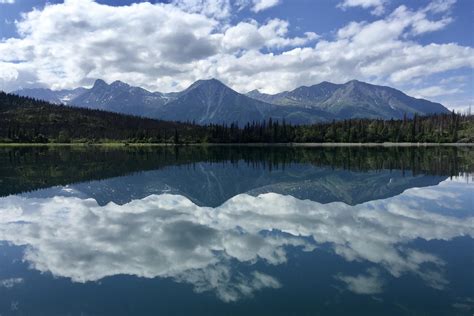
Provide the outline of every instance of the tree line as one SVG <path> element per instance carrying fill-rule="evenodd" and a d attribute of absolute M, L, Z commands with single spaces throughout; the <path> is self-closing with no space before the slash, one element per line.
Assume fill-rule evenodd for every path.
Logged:
<path fill-rule="evenodd" d="M 458 142 L 474 142 L 474 116 L 457 114 L 436 114 L 425 116 L 415 115 L 409 118 L 385 120 L 379 119 L 351 119 L 299 126 L 289 124 L 271 119 L 261 122 L 250 122 L 242 127 L 236 123 L 200 125 L 190 122 L 171 122 L 109 112 L 101 110 L 80 108 L 61 105 L 54 105 L 47 102 L 0 92 L 0 142 L 21 143 L 41 143 L 98 142 L 167 143 L 183 144 L 192 143 L 284 143 L 293 142 L 297 143 L 310 142 L 362 143 L 369 142 L 431 142 L 435 143 Z"/>
<path fill-rule="evenodd" d="M 453 112 L 449 114 L 434 114 L 427 116 L 420 116 L 416 114 L 410 119 L 406 116 L 400 120 L 364 119 L 334 120 L 329 123 L 297 126 L 286 124 L 285 121 L 280 122 L 270 119 L 265 122 L 254 122 L 246 124 L 241 130 L 236 124 L 227 125 L 210 125 L 210 142 L 249 143 L 261 142 L 266 143 L 284 142 L 307 143 L 323 143 L 327 142 L 344 143 L 364 143 L 371 142 L 375 143 L 388 142 L 430 142 L 435 143 L 458 142 L 472 142 L 474 138 L 474 120 L 473 116 L 457 114 Z"/>

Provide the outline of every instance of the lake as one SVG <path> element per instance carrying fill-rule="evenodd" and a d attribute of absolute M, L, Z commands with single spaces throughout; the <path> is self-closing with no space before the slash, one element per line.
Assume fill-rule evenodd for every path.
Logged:
<path fill-rule="evenodd" d="M 347 147 L 325 148 L 200 146 L 182 147 L 85 147 L 0 147 L 0 315 L 7 315 L 472 315 L 474 311 L 474 147 Z"/>

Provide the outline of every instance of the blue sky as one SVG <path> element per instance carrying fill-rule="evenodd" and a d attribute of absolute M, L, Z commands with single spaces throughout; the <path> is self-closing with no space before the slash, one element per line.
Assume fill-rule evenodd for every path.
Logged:
<path fill-rule="evenodd" d="M 44 87 L 59 89 L 90 85 L 97 77 L 107 81 L 120 80 L 155 91 L 173 91 L 182 89 L 197 79 L 216 77 L 240 92 L 256 89 L 271 93 L 292 89 L 300 85 L 311 85 L 325 80 L 339 83 L 354 79 L 396 87 L 411 95 L 440 102 L 451 108 L 464 109 L 474 102 L 474 0 L 424 0 L 412 1 L 388 0 L 176 0 L 147 2 L 127 0 L 68 0 L 64 1 L 14 0 L 0 0 L 0 89 L 8 91 L 29 87 Z"/>

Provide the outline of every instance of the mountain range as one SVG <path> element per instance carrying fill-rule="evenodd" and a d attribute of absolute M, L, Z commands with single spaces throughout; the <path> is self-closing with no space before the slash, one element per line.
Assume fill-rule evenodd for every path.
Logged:
<path fill-rule="evenodd" d="M 235 122 L 242 126 L 249 122 L 259 122 L 270 118 L 294 124 L 306 124 L 352 118 L 365 118 L 398 119 L 406 115 L 411 118 L 414 114 L 449 113 L 448 109 L 441 104 L 411 97 L 396 89 L 384 86 L 379 86 L 353 80 L 343 84 L 324 82 L 315 85 L 302 87 L 272 95 L 254 90 L 246 94 L 241 94 L 215 79 L 197 81 L 183 91 L 170 93 L 153 92 L 118 81 L 108 84 L 99 78 L 91 88 L 78 88 L 71 90 L 53 90 L 42 88 L 18 90 L 12 93 L 55 103 L 102 110 L 172 121 L 193 121 L 198 124 L 223 123 L 229 124 Z"/>

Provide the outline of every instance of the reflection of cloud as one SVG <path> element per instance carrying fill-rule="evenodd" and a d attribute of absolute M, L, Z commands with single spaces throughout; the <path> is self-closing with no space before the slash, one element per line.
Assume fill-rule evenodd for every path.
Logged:
<path fill-rule="evenodd" d="M 243 275 L 235 272 L 230 263 L 234 260 L 251 263 L 261 259 L 273 265 L 287 261 L 286 249 L 290 245 L 308 251 L 314 250 L 316 243 L 327 243 L 333 246 L 334 252 L 349 261 L 367 261 L 377 265 L 396 277 L 406 273 L 413 273 L 435 288 L 443 288 L 447 283 L 443 275 L 444 261 L 435 255 L 414 249 L 408 244 L 415 239 L 431 240 L 435 239 L 448 240 L 458 236 L 474 236 L 474 217 L 458 218 L 434 212 L 438 201 L 431 196 L 425 199 L 419 193 L 412 195 L 408 192 L 397 197 L 352 206 L 342 203 L 323 204 L 272 193 L 256 196 L 238 195 L 217 208 L 199 207 L 184 197 L 175 195 L 154 195 L 122 205 L 111 203 L 101 207 L 95 200 L 73 197 L 35 198 L 7 197 L 0 200 L 0 240 L 6 240 L 16 245 L 26 245 L 25 259 L 38 271 L 48 271 L 57 276 L 67 277 L 77 282 L 95 281 L 107 276 L 126 274 L 149 278 L 158 277 L 170 277 L 178 281 L 192 283 L 197 291 L 214 291 L 224 301 L 233 301 L 264 288 L 276 288 L 281 285 L 275 278 L 256 271 Z M 339 277 L 352 291 L 373 292 L 378 289 L 375 274 Z M 456 205 L 449 202 L 450 195 L 443 195 L 443 202 L 448 205 Z M 451 189 L 445 186 L 442 191 Z"/>
<path fill-rule="evenodd" d="M 8 278 L 10 279 L 6 279 L 0 280 L 0 287 L 9 288 L 11 288 L 15 286 L 24 282 L 23 278 Z"/>
<path fill-rule="evenodd" d="M 369 269 L 366 274 L 362 274 L 355 276 L 341 275 L 337 275 L 336 278 L 346 284 L 347 289 L 357 294 L 377 294 L 382 292 L 383 283 L 380 277 L 378 270 L 374 269 Z"/>
<path fill-rule="evenodd" d="M 120 206 L 112 203 L 100 208 L 94 199 L 81 199 L 73 197 L 57 197 L 49 199 L 26 199 L 15 197 L 5 198 L 0 205 L 0 240 L 7 240 L 18 245 L 27 245 L 25 259 L 38 271 L 50 271 L 53 275 L 67 277 L 77 282 L 95 281 L 105 277 L 120 274 L 127 274 L 150 278 L 157 277 L 171 277 L 184 282 L 191 282 L 197 291 L 214 290 L 222 300 L 229 301 L 251 295 L 254 291 L 267 287 L 274 288 L 280 286 L 276 279 L 255 271 L 248 276 L 241 275 L 237 279 L 229 267 L 221 264 L 233 259 L 240 261 L 254 261 L 260 258 L 274 264 L 282 263 L 287 259 L 283 246 L 290 245 L 312 247 L 297 237 L 282 238 L 278 236 L 264 237 L 258 234 L 244 233 L 236 227 L 225 229 L 212 225 L 212 209 L 200 208 L 182 196 L 156 195 Z"/>
<path fill-rule="evenodd" d="M 474 311 L 474 298 L 464 297 L 460 297 L 456 298 L 457 302 L 453 303 L 452 306 L 457 309 L 459 309 L 468 314 L 469 311 Z"/>
<path fill-rule="evenodd" d="M 255 271 L 249 276 L 245 276 L 241 274 L 234 275 L 228 266 L 220 264 L 222 265 L 209 266 L 205 269 L 196 269 L 188 271 L 176 278 L 179 281 L 190 283 L 194 285 L 195 291 L 199 293 L 207 291 L 215 291 L 217 296 L 225 302 L 235 301 L 242 297 L 249 297 L 256 291 L 266 288 L 277 288 L 281 287 L 280 282 L 273 277 L 266 274 Z"/>

